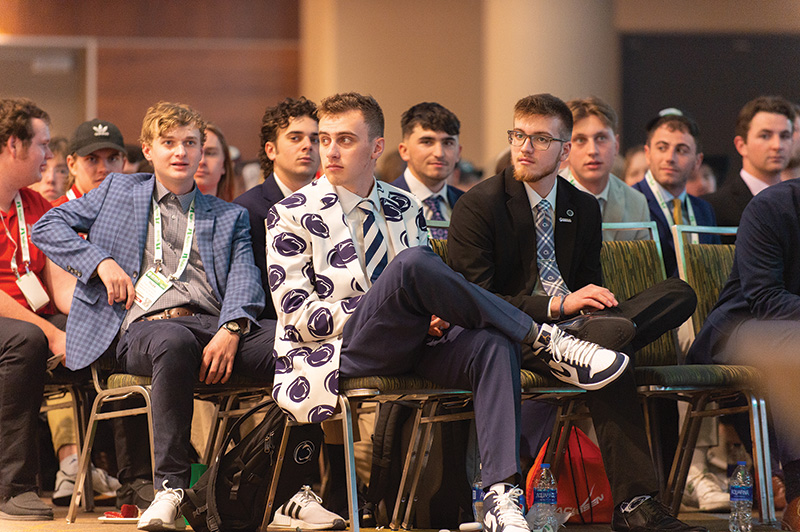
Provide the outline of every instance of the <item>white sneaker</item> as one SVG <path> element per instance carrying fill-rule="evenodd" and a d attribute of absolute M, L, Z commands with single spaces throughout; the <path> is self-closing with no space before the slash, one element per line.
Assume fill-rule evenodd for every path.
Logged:
<path fill-rule="evenodd" d="M 55 489 L 52 496 L 53 504 L 57 506 L 69 506 L 77 477 L 78 461 L 78 456 L 75 454 L 62 460 L 57 473 L 55 483 Z M 92 464 L 91 468 L 92 476 L 92 485 L 94 493 L 94 497 L 95 501 L 116 498 L 116 492 L 121 486 L 118 480 L 102 469 L 96 468 Z"/>
<path fill-rule="evenodd" d="M 544 356 L 551 369 L 551 373 L 558 379 L 586 390 L 597 390 L 612 382 L 622 374 L 628 365 L 629 357 L 623 353 L 604 348 L 594 343 L 578 339 L 553 325 L 545 324 L 541 326 L 539 337 L 533 345 L 534 351 L 538 351 L 539 356 Z"/>
<path fill-rule="evenodd" d="M 180 515 L 180 507 L 184 494 L 183 488 L 173 489 L 167 487 L 168 480 L 164 480 L 162 490 L 158 490 L 153 501 L 139 519 L 137 526 L 139 530 L 153 531 L 176 530 L 176 521 Z M 179 520 L 178 526 L 183 529 L 183 521 Z"/>
<path fill-rule="evenodd" d="M 273 529 L 281 529 L 342 530 L 346 528 L 345 520 L 340 516 L 327 510 L 321 506 L 322 499 L 314 493 L 309 486 L 305 485 L 298 492 L 276 510 L 274 517 L 268 528 Z"/>
<path fill-rule="evenodd" d="M 483 506 L 484 510 L 483 532 L 532 532 L 518 503 L 523 491 L 517 487 L 502 483 L 498 483 L 491 486 L 484 496 Z"/>
<path fill-rule="evenodd" d="M 730 507 L 730 503 L 729 494 L 720 483 L 715 475 L 711 473 L 706 473 L 686 480 L 687 481 L 684 500 L 690 502 L 699 507 L 699 510 L 705 512 L 718 512 L 729 511 Z"/>

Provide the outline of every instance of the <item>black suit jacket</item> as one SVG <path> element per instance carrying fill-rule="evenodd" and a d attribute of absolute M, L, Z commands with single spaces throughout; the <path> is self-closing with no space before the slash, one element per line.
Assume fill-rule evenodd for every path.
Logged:
<path fill-rule="evenodd" d="M 754 197 L 744 211 L 740 222 L 733 269 L 715 305 L 687 355 L 689 361 L 697 363 L 710 363 L 723 350 L 725 338 L 743 321 L 751 319 L 766 320 L 800 320 L 800 181 L 796 179 L 771 186 Z"/>
<path fill-rule="evenodd" d="M 718 226 L 738 226 L 745 208 L 753 198 L 752 193 L 742 179 L 740 175 L 736 175 L 728 178 L 721 188 L 714 193 L 703 196 L 703 199 L 710 203 L 714 211 Z M 722 236 L 723 243 L 735 243 L 736 237 L 734 236 Z"/>
<path fill-rule="evenodd" d="M 501 173 L 475 186 L 463 195 L 454 208 L 449 230 L 448 243 L 450 265 L 468 280 L 502 297 L 531 316 L 538 323 L 547 322 L 549 295 L 532 295 L 539 276 L 536 256 L 536 232 L 533 215 L 524 186 L 513 178 L 513 168 L 509 167 Z M 559 176 L 556 183 L 558 189 L 555 210 L 555 241 L 556 259 L 563 278 L 569 289 L 574 291 L 590 283 L 600 285 L 602 281 L 600 261 L 602 219 L 598 203 L 594 197 L 579 190 Z"/>
<path fill-rule="evenodd" d="M 271 173 L 261 185 L 254 187 L 237 197 L 233 202 L 246 208 L 248 212 L 250 221 L 253 251 L 256 264 L 261 272 L 262 285 L 266 293 L 269 293 L 269 287 L 267 271 L 265 242 L 266 238 L 265 220 L 270 209 L 273 205 L 284 198 L 283 194 L 276 182 L 274 173 Z M 277 315 L 271 298 L 267 297 L 266 305 L 258 319 L 277 319 Z"/>

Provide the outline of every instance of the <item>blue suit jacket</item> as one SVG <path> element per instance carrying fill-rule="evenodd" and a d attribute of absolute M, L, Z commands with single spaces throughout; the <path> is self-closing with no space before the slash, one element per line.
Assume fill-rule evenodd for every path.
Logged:
<path fill-rule="evenodd" d="M 738 230 L 733 268 L 716 304 L 709 315 L 689 351 L 686 360 L 696 363 L 727 362 L 725 358 L 717 358 L 722 351 L 725 340 L 741 322 L 750 319 L 800 321 L 800 202 L 800 180 L 795 179 L 771 186 L 754 197 L 744 210 Z"/>
<path fill-rule="evenodd" d="M 265 291 L 269 285 L 267 272 L 266 257 L 266 236 L 265 221 L 269 211 L 274 204 L 282 200 L 284 196 L 276 181 L 275 174 L 271 173 L 261 185 L 252 188 L 236 198 L 233 202 L 247 208 L 251 229 L 253 252 L 256 266 L 261 270 L 261 281 Z M 271 298 L 267 298 L 265 306 L 259 318 L 277 319 L 277 315 Z"/>
<path fill-rule="evenodd" d="M 103 354 L 117 335 L 126 313 L 122 303 L 108 305 L 106 287 L 94 273 L 101 260 L 112 257 L 136 284 L 141 268 L 147 269 L 151 266 L 142 264 L 155 180 L 153 174 L 110 174 L 98 188 L 81 197 L 49 211 L 33 228 L 32 240 L 51 260 L 78 278 L 67 324 L 66 355 L 67 368 L 76 369 L 86 367 Z M 215 295 L 222 304 L 219 324 L 241 318 L 248 318 L 257 326 L 255 319 L 263 308 L 265 296 L 253 258 L 247 214 L 244 209 L 198 192 L 195 201 L 197 242 L 205 273 Z M 85 241 L 78 232 L 89 234 Z"/>
<path fill-rule="evenodd" d="M 671 221 L 667 221 L 645 178 L 631 187 L 643 193 L 646 197 L 651 218 L 657 225 L 667 275 L 671 277 L 678 277 L 677 259 L 675 252 L 675 247 L 671 231 Z M 693 208 L 697 225 L 702 226 L 717 226 L 713 209 L 709 203 L 699 198 L 687 194 Z M 719 235 L 700 235 L 700 243 L 719 244 L 720 240 Z"/>
<path fill-rule="evenodd" d="M 454 186 L 448 185 L 447 188 L 447 199 L 451 209 L 454 207 L 456 202 L 464 193 L 464 192 Z M 405 175 L 401 174 L 402 175 L 395 180 L 390 184 L 403 190 L 411 192 L 405 178 Z M 426 198 L 417 198 L 421 201 Z"/>

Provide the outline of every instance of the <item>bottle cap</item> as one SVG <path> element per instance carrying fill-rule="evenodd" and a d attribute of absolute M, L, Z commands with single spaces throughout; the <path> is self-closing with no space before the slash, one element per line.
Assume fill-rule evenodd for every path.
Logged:
<path fill-rule="evenodd" d="M 746 465 L 746 461 L 739 461 L 738 460 L 737 465 Z"/>
<path fill-rule="evenodd" d="M 548 469 L 550 468 L 550 464 L 548 463 L 542 463 L 541 466 L 542 469 Z"/>

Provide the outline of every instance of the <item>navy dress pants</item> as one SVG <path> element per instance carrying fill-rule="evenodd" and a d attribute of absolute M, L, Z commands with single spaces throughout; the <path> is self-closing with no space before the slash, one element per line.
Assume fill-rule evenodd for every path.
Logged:
<path fill-rule="evenodd" d="M 117 360 L 127 373 L 152 377 L 151 395 L 153 415 L 155 468 L 154 477 L 156 489 L 161 489 L 164 480 L 168 480 L 170 488 L 188 488 L 190 479 L 189 449 L 193 406 L 193 390 L 198 381 L 203 349 L 218 331 L 218 317 L 202 314 L 161 320 L 134 322 L 121 338 L 117 347 Z M 253 328 L 250 333 L 241 339 L 234 364 L 233 372 L 271 384 L 274 374 L 274 359 L 272 355 L 276 321 L 272 320 L 259 320 L 260 328 Z M 141 441 L 140 435 L 125 434 L 129 441 Z M 142 470 L 143 463 L 130 466 L 136 470 Z M 139 453 L 139 460 L 147 456 Z M 134 424 L 123 424 L 127 429 Z"/>
<path fill-rule="evenodd" d="M 441 386 L 472 390 L 479 446 L 482 460 L 482 478 L 485 487 L 519 474 L 520 380 L 520 343 L 530 331 L 533 323 L 529 316 L 512 305 L 464 279 L 462 275 L 456 273 L 427 247 L 413 247 L 399 253 L 363 297 L 344 329 L 340 366 L 342 376 L 392 375 L 413 372 Z M 432 314 L 452 324 L 441 339 L 427 335 Z"/>

